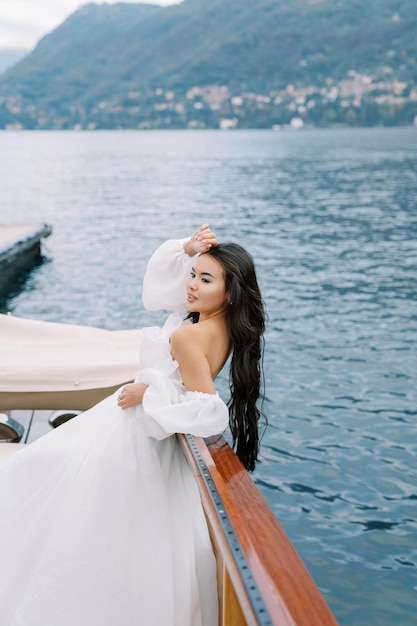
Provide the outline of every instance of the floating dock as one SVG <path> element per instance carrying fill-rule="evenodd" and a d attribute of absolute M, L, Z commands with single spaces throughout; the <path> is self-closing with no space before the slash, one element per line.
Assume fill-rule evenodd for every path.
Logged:
<path fill-rule="evenodd" d="M 5 296 L 14 289 L 16 279 L 22 272 L 27 270 L 34 266 L 41 256 L 41 240 L 51 234 L 52 228 L 46 224 L 24 224 L 16 225 L 0 224 L 0 298 Z"/>

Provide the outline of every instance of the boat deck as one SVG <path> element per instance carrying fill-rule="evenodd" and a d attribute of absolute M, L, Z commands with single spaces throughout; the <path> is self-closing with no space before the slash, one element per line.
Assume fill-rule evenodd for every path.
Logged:
<path fill-rule="evenodd" d="M 52 428 L 49 422 L 49 418 L 56 412 L 52 410 L 13 410 L 7 412 L 9 416 L 18 421 L 24 428 L 24 433 L 21 439 L 21 443 L 30 443 L 48 433 Z"/>

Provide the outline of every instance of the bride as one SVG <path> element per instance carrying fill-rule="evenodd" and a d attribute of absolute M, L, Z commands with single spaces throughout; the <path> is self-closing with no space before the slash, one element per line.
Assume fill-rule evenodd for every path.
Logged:
<path fill-rule="evenodd" d="M 144 328 L 140 351 L 140 368 L 135 380 L 84 413 L 14 454 L 0 472 L 0 626 L 214 626 L 218 623 L 215 561 L 194 475 L 174 433 L 187 433 L 204 437 L 221 433 L 229 424 L 237 454 L 247 469 L 253 471 L 259 451 L 259 411 L 256 405 L 260 393 L 262 336 L 264 329 L 264 309 L 251 256 L 237 244 L 220 244 L 207 224 L 202 225 L 189 239 L 166 241 L 150 258 L 143 283 L 143 303 L 149 310 L 166 309 L 173 311 L 162 328 Z M 213 381 L 230 357 L 230 400 L 227 407 L 216 392 Z"/>

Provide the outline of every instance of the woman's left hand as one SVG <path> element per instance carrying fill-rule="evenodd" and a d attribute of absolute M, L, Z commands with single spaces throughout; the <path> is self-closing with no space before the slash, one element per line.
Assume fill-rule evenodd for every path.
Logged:
<path fill-rule="evenodd" d="M 202 253 L 207 252 L 211 248 L 217 245 L 217 238 L 214 232 L 210 228 L 208 224 L 203 224 L 191 237 L 184 245 L 184 250 L 189 256 L 193 256 L 198 253 Z"/>
<path fill-rule="evenodd" d="M 132 383 L 124 386 L 119 393 L 117 403 L 120 408 L 124 410 L 125 409 L 134 407 L 142 403 L 143 397 L 148 385 L 141 383 Z"/>

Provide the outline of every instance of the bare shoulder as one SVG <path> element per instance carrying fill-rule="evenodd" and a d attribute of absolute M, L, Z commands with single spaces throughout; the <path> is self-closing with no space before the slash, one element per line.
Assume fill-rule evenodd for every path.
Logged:
<path fill-rule="evenodd" d="M 188 325 L 183 325 L 174 332 L 171 337 L 171 351 L 173 358 L 174 358 L 181 363 L 186 360 L 188 362 L 194 362 L 198 361 L 205 356 L 206 350 L 206 337 L 204 332 L 202 333 L 199 324 L 192 324 Z"/>
<path fill-rule="evenodd" d="M 203 344 L 207 338 L 209 329 L 205 324 L 184 324 L 174 331 L 171 337 L 171 346 L 179 347 L 180 345 L 184 344 L 186 349 L 190 344 L 196 347 L 195 342 L 198 344 Z"/>
<path fill-rule="evenodd" d="M 200 324 L 182 326 L 174 332 L 171 338 L 171 352 L 172 356 L 178 363 L 181 376 L 184 384 L 190 390 L 214 393 L 214 387 L 210 367 L 206 353 L 206 331 L 201 332 Z"/>
<path fill-rule="evenodd" d="M 191 351 L 195 353 L 203 353 L 207 356 L 211 352 L 211 348 L 219 336 L 219 326 L 211 320 L 208 320 L 203 322 L 195 324 L 187 324 L 182 326 L 175 331 L 171 338 L 171 348 L 175 351 L 179 350 L 183 352 Z"/>

